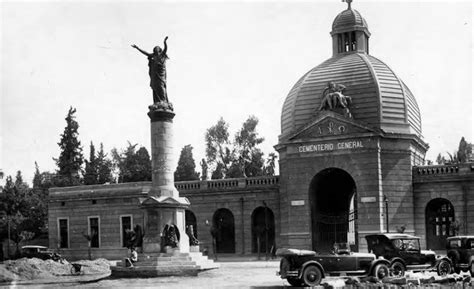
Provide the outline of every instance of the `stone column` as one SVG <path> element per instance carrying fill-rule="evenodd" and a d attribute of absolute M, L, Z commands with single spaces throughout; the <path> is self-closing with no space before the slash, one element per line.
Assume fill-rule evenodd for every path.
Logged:
<path fill-rule="evenodd" d="M 170 110 L 156 110 L 150 109 L 148 115 L 151 121 L 151 151 L 152 157 L 152 189 L 148 195 L 158 197 L 163 196 L 174 197 L 178 197 L 179 194 L 174 185 L 174 177 L 173 168 L 174 164 L 173 159 L 173 120 L 175 113 Z"/>
<path fill-rule="evenodd" d="M 189 240 L 185 228 L 185 209 L 190 205 L 188 200 L 180 196 L 174 184 L 174 169 L 173 146 L 173 119 L 175 114 L 169 103 L 160 103 L 151 106 L 148 113 L 151 123 L 151 146 L 152 168 L 152 186 L 148 194 L 148 198 L 142 202 L 141 207 L 146 210 L 145 218 L 146 220 L 146 228 L 144 242 L 144 253 L 156 253 L 162 251 L 161 236 L 163 230 L 166 225 L 176 225 L 179 231 L 180 236 L 179 247 L 179 252 L 189 252 Z"/>

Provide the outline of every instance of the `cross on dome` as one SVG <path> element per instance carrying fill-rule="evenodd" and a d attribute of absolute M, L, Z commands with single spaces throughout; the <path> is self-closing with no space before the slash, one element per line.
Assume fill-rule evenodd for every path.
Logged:
<path fill-rule="evenodd" d="M 350 10 L 351 8 L 351 4 L 353 0 L 342 0 L 342 2 L 346 2 L 348 4 L 348 8 L 346 9 Z"/>

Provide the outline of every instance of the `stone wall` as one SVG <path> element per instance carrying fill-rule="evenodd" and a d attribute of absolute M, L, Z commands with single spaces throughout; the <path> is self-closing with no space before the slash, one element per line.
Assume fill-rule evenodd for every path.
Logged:
<path fill-rule="evenodd" d="M 415 215 L 415 234 L 421 237 L 422 248 L 426 248 L 426 208 L 428 203 L 432 200 L 438 198 L 446 199 L 453 205 L 455 213 L 455 219 L 461 223 L 459 234 L 474 234 L 474 205 L 474 163 L 468 163 L 466 164 L 446 165 L 413 167 L 413 174 L 414 207 Z"/>

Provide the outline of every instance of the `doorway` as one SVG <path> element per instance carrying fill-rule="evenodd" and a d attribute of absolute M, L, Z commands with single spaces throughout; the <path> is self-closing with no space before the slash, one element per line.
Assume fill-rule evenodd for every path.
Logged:
<path fill-rule="evenodd" d="M 320 252 L 329 252 L 333 247 L 334 243 L 348 243 L 354 251 L 358 251 L 357 224 L 357 206 L 356 187 L 355 182 L 351 175 L 342 169 L 334 168 L 328 168 L 321 171 L 314 176 L 310 184 L 309 193 L 309 197 L 311 209 L 311 221 L 312 243 L 313 250 Z"/>

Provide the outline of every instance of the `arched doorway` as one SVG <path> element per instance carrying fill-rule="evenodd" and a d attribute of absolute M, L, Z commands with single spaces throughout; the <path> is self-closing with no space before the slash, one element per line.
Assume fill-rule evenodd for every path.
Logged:
<path fill-rule="evenodd" d="M 427 204 L 425 213 L 426 227 L 426 233 L 427 249 L 445 249 L 446 243 L 446 237 L 454 235 L 454 226 L 451 225 L 454 221 L 454 208 L 450 201 L 446 199 L 442 198 L 437 198 L 432 200 Z"/>
<path fill-rule="evenodd" d="M 269 208 L 265 206 L 260 206 L 254 210 L 251 217 L 252 225 L 252 253 L 270 253 L 275 240 L 275 227 L 274 216 L 273 211 Z"/>
<path fill-rule="evenodd" d="M 336 168 L 328 168 L 321 171 L 314 176 L 310 184 L 309 193 L 309 197 L 311 209 L 312 243 L 313 250 L 323 252 L 328 251 L 332 248 L 334 243 L 349 243 L 354 251 L 358 249 L 357 239 L 357 202 L 355 181 L 346 171 Z"/>
<path fill-rule="evenodd" d="M 214 214 L 213 219 L 213 225 L 216 250 L 217 253 L 235 253 L 235 232 L 234 217 L 231 211 L 224 208 L 222 208 L 217 210 Z"/>
<path fill-rule="evenodd" d="M 185 218 L 186 232 L 188 232 L 188 229 L 190 225 L 193 226 L 193 230 L 194 236 L 195 237 L 197 238 L 198 234 L 197 221 L 195 214 L 191 211 L 189 210 L 185 210 Z"/>

